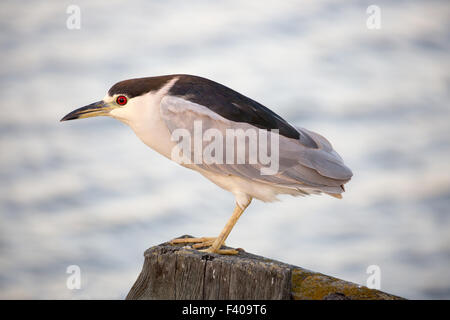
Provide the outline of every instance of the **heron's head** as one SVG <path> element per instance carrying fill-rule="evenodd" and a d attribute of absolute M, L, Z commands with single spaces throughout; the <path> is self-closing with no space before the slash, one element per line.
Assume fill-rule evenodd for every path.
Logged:
<path fill-rule="evenodd" d="M 72 111 L 62 118 L 60 121 L 64 121 L 78 119 L 100 116 L 110 116 L 118 119 L 124 122 L 128 122 L 132 121 L 134 117 L 142 116 L 142 112 L 148 105 L 150 99 L 159 96 L 156 92 L 163 94 L 158 90 L 165 85 L 174 76 L 165 76 L 161 77 L 155 77 L 132 79 L 121 81 L 113 85 L 103 99 Z"/>
<path fill-rule="evenodd" d="M 104 99 L 90 104 L 86 106 L 77 109 L 69 113 L 62 118 L 61 121 L 65 121 L 69 120 L 80 119 L 99 116 L 111 116 L 112 111 L 121 108 L 126 108 L 129 103 L 131 99 L 125 95 L 115 95 L 111 97 L 107 95 Z"/>
<path fill-rule="evenodd" d="M 129 82 L 132 80 L 127 80 L 115 84 L 108 92 L 102 100 L 98 101 L 77 109 L 69 113 L 62 118 L 61 121 L 89 118 L 99 116 L 110 116 L 122 120 L 126 120 L 128 114 L 132 113 L 131 111 L 136 108 L 136 105 L 143 101 L 142 99 L 146 92 L 134 92 L 129 90 L 125 87 L 118 85 L 124 82 Z"/>

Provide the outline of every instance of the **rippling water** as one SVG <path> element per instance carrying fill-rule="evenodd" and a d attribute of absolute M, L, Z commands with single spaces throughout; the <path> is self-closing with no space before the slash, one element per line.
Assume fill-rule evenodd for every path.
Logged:
<path fill-rule="evenodd" d="M 188 1 L 73 1 L 81 8 L 81 30 L 66 29 L 68 2 L 21 1 L 0 3 L 0 151 L 0 298 L 124 298 L 139 273 L 146 248 L 183 234 L 212 236 L 218 234 L 233 210 L 233 197 L 197 174 L 170 162 L 142 144 L 126 126 L 107 117 L 60 123 L 59 118 L 76 107 L 101 99 L 112 84 L 126 78 L 186 72 L 211 78 L 261 102 L 295 124 L 324 134 L 355 173 L 342 200 L 321 196 L 302 198 L 283 197 L 281 202 L 266 204 L 255 201 L 237 224 L 226 243 L 259 254 L 365 285 L 368 265 L 380 266 L 382 290 L 409 298 L 450 298 L 450 131 L 450 56 L 450 7 L 447 1 L 376 1 L 381 10 L 381 30 L 369 30 L 366 25 L 368 1 L 330 1 L 274 1 Z M 66 289 L 66 267 L 77 264 L 81 269 L 81 290 Z"/>

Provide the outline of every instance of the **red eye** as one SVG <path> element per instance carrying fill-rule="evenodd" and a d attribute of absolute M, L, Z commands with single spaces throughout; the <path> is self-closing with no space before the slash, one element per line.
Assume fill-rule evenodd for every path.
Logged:
<path fill-rule="evenodd" d="M 121 105 L 125 105 L 127 102 L 127 98 L 125 96 L 121 95 L 122 96 L 118 96 L 116 99 L 117 104 Z"/>

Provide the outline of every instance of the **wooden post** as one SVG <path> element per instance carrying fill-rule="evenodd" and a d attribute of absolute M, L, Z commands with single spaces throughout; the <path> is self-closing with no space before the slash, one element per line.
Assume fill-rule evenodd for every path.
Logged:
<path fill-rule="evenodd" d="M 145 255 L 145 260 L 142 271 L 125 299 L 179 299 L 196 300 L 223 299 L 267 300 L 271 299 L 284 300 L 323 300 L 345 300 L 352 299 L 389 300 L 404 299 L 399 297 L 342 280 L 270 259 L 241 251 L 238 255 L 228 256 L 206 253 L 191 249 L 182 245 L 171 245 L 167 242 L 146 250 Z"/>

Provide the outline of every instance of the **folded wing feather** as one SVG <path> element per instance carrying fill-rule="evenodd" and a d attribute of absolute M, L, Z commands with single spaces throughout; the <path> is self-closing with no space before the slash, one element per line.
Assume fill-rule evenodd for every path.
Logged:
<path fill-rule="evenodd" d="M 349 181 L 352 176 L 351 170 L 344 164 L 342 159 L 333 149 L 329 141 L 322 136 L 306 129 L 296 127 L 300 134 L 300 139 L 293 139 L 279 135 L 279 171 L 273 175 L 261 175 L 260 170 L 263 166 L 259 161 L 255 164 L 236 164 L 218 163 L 208 164 L 204 163 L 194 164 L 202 169 L 225 175 L 233 175 L 252 180 L 279 185 L 288 188 L 315 188 L 326 193 L 340 193 L 344 191 L 340 186 Z M 194 121 L 201 121 L 203 131 L 213 128 L 218 130 L 225 136 L 226 129 L 241 129 L 246 130 L 250 128 L 259 129 L 249 124 L 227 120 L 204 106 L 192 102 L 181 97 L 167 96 L 162 99 L 160 107 L 161 116 L 171 133 L 177 129 L 184 129 L 189 131 L 190 135 L 194 138 Z M 311 148 L 301 143 L 302 137 L 307 140 L 312 139 L 319 148 Z M 203 141 L 203 148 L 207 145 L 209 141 Z M 277 134 L 272 132 L 268 134 Z"/>

